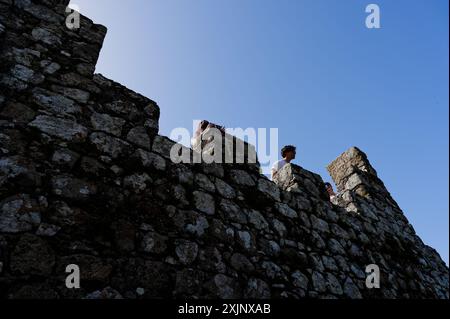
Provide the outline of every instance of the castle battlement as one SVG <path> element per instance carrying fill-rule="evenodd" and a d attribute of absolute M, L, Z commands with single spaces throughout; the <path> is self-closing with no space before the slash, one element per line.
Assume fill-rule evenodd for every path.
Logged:
<path fill-rule="evenodd" d="M 65 25 L 67 1 L 0 0 L 0 203 L 0 298 L 370 298 L 448 298 L 448 269 L 438 253 L 420 240 L 362 151 L 353 147 L 331 163 L 328 169 L 339 190 L 338 206 L 330 202 L 320 176 L 293 164 L 286 165 L 280 172 L 275 183 L 260 173 L 257 164 L 174 163 L 169 156 L 175 142 L 159 134 L 160 107 L 153 101 L 93 72 L 107 31 L 82 15 L 80 30 L 69 30 Z M 81 289 L 68 289 L 65 284 L 66 267 L 72 263 L 80 267 Z M 366 287 L 366 266 L 374 264 L 380 269 L 380 289 Z"/>

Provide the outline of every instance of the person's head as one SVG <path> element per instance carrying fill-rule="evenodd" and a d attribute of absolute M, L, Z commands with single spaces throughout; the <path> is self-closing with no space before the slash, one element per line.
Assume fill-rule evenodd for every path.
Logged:
<path fill-rule="evenodd" d="M 199 123 L 199 127 L 201 130 L 202 131 L 206 130 L 206 129 L 210 123 L 208 122 L 210 121 L 205 120 L 203 120 Z"/>
<path fill-rule="evenodd" d="M 326 184 L 325 182 L 325 187 L 327 191 L 330 196 L 333 195 L 335 195 L 333 188 L 331 184 L 327 182 Z"/>
<path fill-rule="evenodd" d="M 197 129 L 194 136 L 196 138 L 198 137 L 205 131 L 209 124 L 209 121 L 205 120 L 201 120 L 203 121 L 200 121 L 197 127 Z"/>
<path fill-rule="evenodd" d="M 292 145 L 287 145 L 282 148 L 281 153 L 282 158 L 289 162 L 294 159 L 295 159 L 296 155 L 296 147 Z"/>

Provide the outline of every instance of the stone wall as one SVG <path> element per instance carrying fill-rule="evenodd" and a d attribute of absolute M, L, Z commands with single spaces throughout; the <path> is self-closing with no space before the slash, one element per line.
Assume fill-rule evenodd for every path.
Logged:
<path fill-rule="evenodd" d="M 339 207 L 330 203 L 320 176 L 294 165 L 284 166 L 275 184 L 259 173 L 258 164 L 175 164 L 170 159 L 170 151 L 175 143 L 158 134 L 159 107 L 156 103 L 94 72 L 106 29 L 82 16 L 81 30 L 70 31 L 64 26 L 66 1 L 0 0 L 0 239 L 0 298 L 350 298 L 448 298 L 448 269 L 435 251 L 422 243 L 362 152 L 354 147 L 342 155 L 328 167 L 339 189 Z M 81 289 L 66 289 L 66 267 L 69 263 L 78 265 L 81 272 Z M 377 263 L 381 272 L 381 289 L 367 289 L 365 267 Z"/>

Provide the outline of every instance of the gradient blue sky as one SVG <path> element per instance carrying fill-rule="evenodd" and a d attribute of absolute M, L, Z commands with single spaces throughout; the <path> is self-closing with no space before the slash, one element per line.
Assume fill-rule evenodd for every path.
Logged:
<path fill-rule="evenodd" d="M 98 72 L 156 101 L 161 107 L 161 134 L 168 135 L 176 127 L 192 128 L 192 120 L 207 119 L 229 127 L 279 128 L 279 144 L 294 144 L 298 146 L 298 164 L 321 175 L 327 181 L 331 181 L 325 166 L 349 147 L 357 146 L 367 153 L 371 162 L 423 241 L 437 250 L 448 264 L 449 258 L 449 86 L 448 0 L 387 1 L 333 0 L 131 0 L 73 0 L 83 14 L 109 28 L 97 68 Z M 381 29 L 371 31 L 365 27 L 365 6 L 374 2 L 381 7 Z"/>

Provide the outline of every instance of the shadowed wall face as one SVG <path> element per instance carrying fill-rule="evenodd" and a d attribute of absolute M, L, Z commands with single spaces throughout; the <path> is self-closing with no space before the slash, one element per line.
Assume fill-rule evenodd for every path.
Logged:
<path fill-rule="evenodd" d="M 83 17 L 81 29 L 75 32 L 64 27 L 65 1 L 18 1 L 0 0 L 0 55 L 2 63 L 0 67 L 0 298 L 179 298 L 183 297 L 226 298 L 448 298 L 448 269 L 435 251 L 422 243 L 384 187 L 364 154 L 356 148 L 350 149 L 329 166 L 340 192 L 338 206 L 331 205 L 320 176 L 289 163 L 281 170 L 276 184 L 260 174 L 254 164 L 175 164 L 170 159 L 170 151 L 176 143 L 158 134 L 159 107 L 152 101 L 104 77 L 93 72 L 106 30 Z M 66 266 L 76 264 L 81 273 L 81 289 L 70 289 L 65 286 Z M 365 268 L 374 263 L 380 268 L 380 289 L 367 289 Z"/>

